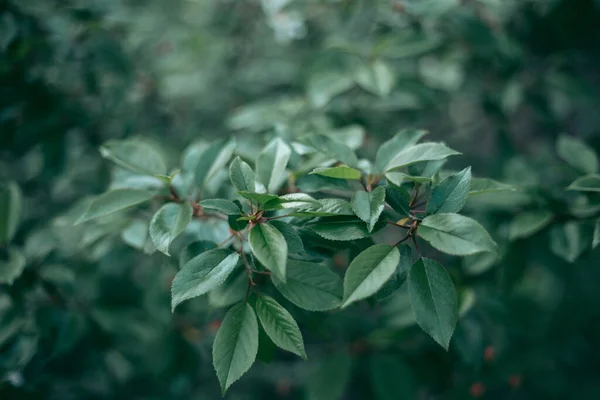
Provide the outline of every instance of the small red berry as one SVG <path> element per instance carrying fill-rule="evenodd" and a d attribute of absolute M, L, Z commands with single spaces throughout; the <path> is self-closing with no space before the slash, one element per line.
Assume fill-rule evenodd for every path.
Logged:
<path fill-rule="evenodd" d="M 508 380 L 509 385 L 514 389 L 516 389 L 520 387 L 522 382 L 522 376 L 518 374 L 514 374 L 510 376 Z"/>
<path fill-rule="evenodd" d="M 285 379 L 284 379 L 277 381 L 276 388 L 276 393 L 281 397 L 286 397 L 290 395 L 292 385 L 290 381 Z"/>
<path fill-rule="evenodd" d="M 485 392 L 485 386 L 480 382 L 475 382 L 470 386 L 469 391 L 470 395 L 475 398 L 482 397 Z"/>
<path fill-rule="evenodd" d="M 344 268 L 346 265 L 346 261 L 343 255 L 339 253 L 334 256 L 334 263 L 337 268 Z"/>
<path fill-rule="evenodd" d="M 222 321 L 217 319 L 215 320 L 214 320 L 209 323 L 209 328 L 211 332 L 216 333 L 220 327 L 222 322 Z"/>
<path fill-rule="evenodd" d="M 483 358 L 486 362 L 490 362 L 496 359 L 496 351 L 494 347 L 492 346 L 487 346 L 484 350 Z"/>

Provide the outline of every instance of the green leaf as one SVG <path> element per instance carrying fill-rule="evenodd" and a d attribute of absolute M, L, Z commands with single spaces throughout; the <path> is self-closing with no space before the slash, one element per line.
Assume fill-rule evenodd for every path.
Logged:
<path fill-rule="evenodd" d="M 275 192 L 282 182 L 285 170 L 291 154 L 291 149 L 281 138 L 276 138 L 270 142 L 258 156 L 256 163 L 257 174 L 259 179 L 265 186 L 268 192 Z"/>
<path fill-rule="evenodd" d="M 297 306 L 304 309 L 312 311 L 325 311 L 338 307 L 342 299 L 342 281 L 339 276 L 324 265 L 289 259 L 287 267 L 287 281 L 283 282 L 275 277 L 273 277 L 273 283 L 280 293 L 288 300 Z"/>
<path fill-rule="evenodd" d="M 408 280 L 408 287 L 412 309 L 419 326 L 447 351 L 458 317 L 458 307 L 456 291 L 450 276 L 443 266 L 433 260 L 421 257 L 410 269 Z"/>
<path fill-rule="evenodd" d="M 369 365 L 370 376 L 376 398 L 376 400 L 385 400 L 414 399 L 418 397 L 413 374 L 409 366 L 402 361 L 399 357 L 386 354 L 379 354 L 371 358 Z"/>
<path fill-rule="evenodd" d="M 251 228 L 249 236 L 249 242 L 252 252 L 264 267 L 268 269 L 279 279 L 286 282 L 286 263 L 288 252 L 287 242 L 281 232 L 268 223 L 261 223 Z"/>
<path fill-rule="evenodd" d="M 344 308 L 356 301 L 366 298 L 377 292 L 393 274 L 400 261 L 400 253 L 397 248 L 386 244 L 378 244 L 370 247 L 362 252 L 350 263 L 344 279 L 344 296 L 342 306 Z"/>
<path fill-rule="evenodd" d="M 593 149 L 592 149 L 579 139 L 568 136 L 562 135 L 558 138 L 556 150 L 559 156 L 571 166 L 581 172 L 590 174 L 598 172 L 599 166 L 599 161 Z"/>
<path fill-rule="evenodd" d="M 292 216 L 317 217 L 340 216 L 350 216 L 354 215 L 351 204 L 346 200 L 334 198 L 319 199 L 318 201 L 320 205 L 318 208 L 309 210 L 301 209 L 291 214 Z"/>
<path fill-rule="evenodd" d="M 364 64 L 357 70 L 356 79 L 357 84 L 367 91 L 381 97 L 385 97 L 389 95 L 395 84 L 395 77 L 394 73 L 388 64 L 380 60 L 376 60 L 369 64 Z"/>
<path fill-rule="evenodd" d="M 271 201 L 280 199 L 279 198 L 279 196 L 275 195 L 259 193 L 240 191 L 238 191 L 238 194 L 243 197 L 251 201 L 261 204 L 265 204 Z"/>
<path fill-rule="evenodd" d="M 12 240 L 17 230 L 21 218 L 22 208 L 22 194 L 18 185 L 14 182 L 7 182 L 9 183 L 0 185 L 0 243 L 7 243 Z"/>
<path fill-rule="evenodd" d="M 310 193 L 319 192 L 327 190 L 349 190 L 350 186 L 347 180 L 343 180 L 332 178 L 326 177 L 319 175 L 314 174 L 312 175 L 306 175 L 299 177 L 296 183 L 296 187 L 300 190 L 304 192 Z"/>
<path fill-rule="evenodd" d="M 480 275 L 489 270 L 498 262 L 498 255 L 491 253 L 477 253 L 463 258 L 463 267 L 466 274 L 472 276 Z"/>
<path fill-rule="evenodd" d="M 448 254 L 455 255 L 467 255 L 482 252 L 486 252 L 497 253 L 497 246 L 483 226 L 474 220 L 470 218 L 456 214 L 436 214 L 424 218 L 418 229 L 418 234 L 435 248 Z"/>
<path fill-rule="evenodd" d="M 370 233 L 372 231 L 380 216 L 384 208 L 385 198 L 386 192 L 384 187 L 380 186 L 370 192 L 360 191 L 355 192 L 352 198 L 352 209 L 357 216 L 366 223 Z"/>
<path fill-rule="evenodd" d="M 589 247 L 590 241 L 589 236 L 582 232 L 583 225 L 577 222 L 568 222 L 563 225 L 554 227 L 550 232 L 550 248 L 554 254 L 570 263 L 575 262 L 580 255 Z"/>
<path fill-rule="evenodd" d="M 429 178 L 433 179 L 437 173 L 438 174 L 441 169 L 447 161 L 447 159 L 442 159 L 440 160 L 432 160 L 419 162 L 409 165 L 407 169 L 410 176 L 413 180 L 425 178 Z M 390 175 L 389 171 L 386 175 Z"/>
<path fill-rule="evenodd" d="M 277 347 L 269 337 L 262 326 L 259 325 L 259 349 L 257 355 L 257 360 L 265 364 L 269 364 L 275 360 L 277 349 Z"/>
<path fill-rule="evenodd" d="M 381 144 L 377 152 L 375 159 L 375 166 L 377 170 L 381 172 L 384 171 L 385 167 L 394 157 L 398 153 L 408 146 L 416 144 L 423 136 L 427 134 L 426 130 L 403 129 L 397 133 L 393 138 Z"/>
<path fill-rule="evenodd" d="M 517 190 L 514 186 L 502 183 L 491 179 L 483 178 L 471 178 L 471 185 L 469 194 L 470 196 L 488 193 L 502 192 L 509 191 L 515 191 Z"/>
<path fill-rule="evenodd" d="M 238 302 L 244 300 L 248 286 L 248 278 L 245 270 L 241 270 L 236 276 L 235 272 L 221 285 L 210 291 L 207 296 L 209 304 L 213 307 L 220 308 L 228 307 Z"/>
<path fill-rule="evenodd" d="M 214 143 L 203 151 L 202 155 L 197 159 L 199 160 L 195 170 L 195 178 L 196 182 L 200 188 L 203 188 L 205 184 L 224 168 L 229 161 L 232 155 L 236 145 L 234 140 L 229 141 L 224 139 Z"/>
<path fill-rule="evenodd" d="M 338 179 L 356 180 L 360 180 L 361 176 L 361 172 L 353 168 L 343 165 L 334 167 L 326 168 L 317 168 L 313 170 L 310 174 L 315 174 L 327 177 Z"/>
<path fill-rule="evenodd" d="M 600 244 L 600 218 L 598 218 L 595 223 L 594 231 L 593 236 L 592 248 L 596 249 L 595 248 Z"/>
<path fill-rule="evenodd" d="M 411 197 L 407 190 L 403 187 L 389 185 L 386 189 L 386 202 L 397 212 L 404 216 L 410 216 L 410 205 Z"/>
<path fill-rule="evenodd" d="M 171 287 L 172 301 L 172 311 L 179 304 L 184 301 L 204 294 L 217 287 L 222 284 L 231 273 L 236 266 L 240 258 L 239 254 L 223 249 L 212 249 L 198 255 L 185 263 L 181 270 L 176 274 Z"/>
<path fill-rule="evenodd" d="M 228 222 L 229 226 L 233 231 L 238 232 L 245 230 L 249 224 L 249 221 L 244 219 L 240 219 L 239 216 L 235 215 L 229 215 L 228 218 Z"/>
<path fill-rule="evenodd" d="M 166 204 L 157 211 L 151 221 L 149 230 L 151 239 L 158 250 L 169 256 L 169 248 L 172 241 L 183 232 L 192 219 L 193 209 L 190 203 L 186 202 L 181 204 L 171 203 Z"/>
<path fill-rule="evenodd" d="M 471 176 L 471 168 L 468 167 L 458 173 L 449 176 L 433 187 L 431 195 L 426 208 L 426 214 L 447 213 L 457 213 L 462 209 L 468 199 Z"/>
<path fill-rule="evenodd" d="M 351 377 L 352 365 L 352 360 L 348 354 L 344 352 L 338 352 L 334 354 L 326 355 L 319 363 L 314 371 L 309 378 L 306 389 L 307 395 L 307 400 L 337 400 L 342 399 Z"/>
<path fill-rule="evenodd" d="M 323 107 L 334 97 L 348 90 L 354 86 L 354 81 L 352 78 L 351 74 L 342 71 L 326 69 L 327 70 L 321 72 L 312 74 L 307 85 L 307 94 L 312 104 L 313 104 L 317 107 Z"/>
<path fill-rule="evenodd" d="M 404 149 L 399 153 L 388 163 L 384 169 L 386 172 L 424 161 L 431 161 L 442 160 L 450 156 L 461 154 L 449 148 L 441 143 L 425 143 L 421 144 L 412 145 Z"/>
<path fill-rule="evenodd" d="M 296 230 L 292 225 L 282 221 L 274 220 L 269 222 L 269 224 L 276 228 L 283 236 L 287 244 L 288 249 L 288 253 L 293 254 L 297 254 L 304 255 L 306 252 L 302 240 L 300 236 Z"/>
<path fill-rule="evenodd" d="M 533 211 L 522 213 L 516 216 L 511 222 L 509 229 L 509 239 L 514 240 L 528 237 L 533 235 L 548 225 L 553 220 L 553 213 L 548 210 L 536 210 Z"/>
<path fill-rule="evenodd" d="M 0 254 L 0 283 L 12 285 L 12 284 L 22 273 L 26 265 L 26 261 L 25 257 L 20 250 L 16 249 L 18 248 L 8 247 L 6 254 L 6 260 Z"/>
<path fill-rule="evenodd" d="M 230 164 L 229 173 L 230 180 L 233 185 L 237 191 L 255 192 L 256 188 L 255 175 L 252 169 L 246 162 L 242 161 L 240 157 L 236 157 Z"/>
<path fill-rule="evenodd" d="M 154 145 L 139 139 L 129 139 L 127 140 L 111 140 L 105 143 L 100 149 L 101 155 L 122 167 L 140 174 L 151 175 L 167 175 L 167 166 L 162 154 Z"/>
<path fill-rule="evenodd" d="M 423 183 L 427 183 L 433 180 L 431 177 L 419 176 L 412 176 L 408 174 L 401 172 L 388 172 L 384 174 L 387 181 L 397 186 L 401 186 L 402 184 L 406 182 Z"/>
<path fill-rule="evenodd" d="M 296 322 L 288 311 L 284 308 L 273 298 L 262 294 L 256 301 L 255 309 L 259 319 L 265 331 L 270 338 L 278 347 L 296 354 L 302 358 L 307 359 L 306 353 L 301 332 Z"/>
<path fill-rule="evenodd" d="M 567 189 L 570 190 L 589 192 L 600 192 L 600 175 L 596 174 L 589 174 L 591 175 L 586 175 L 579 178 L 574 181 Z"/>
<path fill-rule="evenodd" d="M 292 209 L 293 208 L 304 208 L 308 207 L 311 208 L 320 207 L 321 203 L 317 200 L 306 194 L 302 193 L 292 193 L 290 194 L 286 194 L 274 199 L 268 201 L 264 204 L 263 209 L 266 210 Z"/>
<path fill-rule="evenodd" d="M 368 237 L 370 233 L 364 222 L 355 220 L 350 220 L 348 221 L 322 222 L 308 225 L 307 227 L 315 233 L 323 238 L 334 241 L 348 241 L 360 239 Z"/>
<path fill-rule="evenodd" d="M 228 311 L 216 336 L 213 345 L 213 364 L 221 386 L 221 390 L 223 395 L 232 384 L 248 371 L 254 362 L 258 351 L 258 344 L 259 328 L 255 313 L 251 306 L 246 303 L 238 303 Z"/>
<path fill-rule="evenodd" d="M 200 254 L 212 249 L 216 247 L 216 243 L 206 240 L 197 240 L 185 246 L 180 252 L 178 261 L 180 270 L 189 261 Z"/>
<path fill-rule="evenodd" d="M 133 247 L 139 250 L 144 250 L 146 247 L 149 235 L 149 226 L 148 222 L 144 220 L 134 219 L 121 233 L 121 237 L 124 242 Z"/>
<path fill-rule="evenodd" d="M 103 217 L 111 214 L 134 206 L 152 199 L 153 195 L 152 193 L 144 190 L 130 189 L 117 189 L 100 195 L 91 202 L 88 209 L 76 223 L 77 224 L 97 218 Z"/>
<path fill-rule="evenodd" d="M 326 155 L 326 156 L 341 162 L 350 166 L 355 166 L 358 164 L 358 160 L 355 154 L 347 145 L 328 136 L 319 134 L 313 134 L 302 137 L 301 141 L 309 146 L 313 147 L 316 151 Z"/>
<path fill-rule="evenodd" d="M 400 261 L 395 272 L 392 276 L 379 290 L 376 295 L 377 301 L 382 301 L 389 297 L 402 287 L 407 278 L 409 269 L 412 265 L 412 251 L 409 245 L 400 245 L 398 247 L 400 254 Z"/>
<path fill-rule="evenodd" d="M 229 200 L 223 199 L 208 199 L 200 202 L 199 205 L 206 209 L 218 211 L 223 213 L 227 215 L 238 215 L 242 214 L 241 210 L 235 203 Z"/>

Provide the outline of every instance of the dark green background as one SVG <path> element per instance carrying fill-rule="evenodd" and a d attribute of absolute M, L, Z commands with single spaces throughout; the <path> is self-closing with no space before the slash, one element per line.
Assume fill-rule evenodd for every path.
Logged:
<path fill-rule="evenodd" d="M 600 2 L 592 0 L 406 0 L 292 0 L 286 8 L 269 14 L 267 3 L 256 0 L 79 0 L 0 0 L 0 179 L 17 181 L 24 194 L 24 214 L 13 244 L 23 249 L 28 261 L 24 273 L 12 286 L 0 284 L 0 399 L 217 399 L 219 387 L 211 363 L 211 343 L 224 310 L 211 310 L 201 299 L 171 315 L 168 285 L 177 265 L 162 255 L 143 255 L 121 241 L 119 221 L 96 232 L 80 232 L 70 227 L 68 213 L 82 197 L 103 191 L 111 180 L 112 166 L 101 159 L 97 147 L 107 139 L 140 136 L 156 140 L 170 156 L 170 166 L 178 166 L 182 150 L 195 140 L 237 135 L 240 151 L 250 154 L 276 132 L 292 139 L 301 121 L 326 130 L 355 124 L 363 127 L 367 137 L 358 154 L 372 157 L 377 145 L 401 128 L 424 128 L 465 155 L 450 167 L 473 166 L 473 173 L 522 186 L 537 199 L 532 206 L 549 207 L 558 214 L 576 199 L 563 190 L 578 175 L 558 159 L 553 146 L 559 134 L 568 133 L 600 149 Z M 482 396 L 492 399 L 600 399 L 600 275 L 598 251 L 585 253 L 571 264 L 551 252 L 547 231 L 508 244 L 505 223 L 523 207 L 517 199 L 503 196 L 472 204 L 468 211 L 483 220 L 503 249 L 502 261 L 479 272 L 454 257 L 443 260 L 456 281 L 475 295 L 475 305 L 461 318 L 447 354 L 414 325 L 404 325 L 400 308 L 362 306 L 342 312 L 316 314 L 293 310 L 307 342 L 308 363 L 262 346 L 259 363 L 228 392 L 227 399 L 306 398 L 308 388 L 347 383 L 344 399 L 388 399 L 376 390 L 373 375 L 387 374 L 403 388 L 415 385 L 419 399 L 458 399 Z M 290 117 L 289 108 L 324 89 L 317 77 L 346 75 L 357 60 L 368 62 L 377 58 L 389 64 L 396 82 L 390 95 L 382 98 L 356 86 L 335 97 L 325 106 Z M 408 369 L 373 371 L 371 360 L 384 354 L 403 360 Z"/>

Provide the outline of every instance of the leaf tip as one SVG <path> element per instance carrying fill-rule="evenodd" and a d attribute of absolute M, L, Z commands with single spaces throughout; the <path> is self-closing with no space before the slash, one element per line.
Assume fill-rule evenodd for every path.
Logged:
<path fill-rule="evenodd" d="M 346 308 L 354 302 L 349 299 L 344 299 L 346 300 L 342 300 L 342 302 L 340 306 L 340 309 L 344 309 Z"/>

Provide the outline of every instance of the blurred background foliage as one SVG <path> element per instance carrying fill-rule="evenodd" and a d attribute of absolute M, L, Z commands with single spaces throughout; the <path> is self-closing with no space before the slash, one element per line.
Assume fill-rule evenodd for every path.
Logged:
<path fill-rule="evenodd" d="M 140 136 L 160 143 L 174 167 L 183 163 L 179 155 L 189 144 L 235 135 L 239 154 L 251 155 L 275 134 L 289 140 L 312 130 L 341 137 L 363 156 L 372 156 L 377 145 L 403 127 L 424 128 L 466 155 L 455 168 L 473 165 L 474 176 L 488 176 L 524 188 L 518 193 L 484 196 L 467 209 L 490 227 L 504 254 L 499 262 L 482 257 L 445 261 L 463 296 L 463 313 L 447 354 L 416 327 L 403 292 L 382 305 L 317 315 L 293 310 L 306 338 L 309 362 L 302 362 L 261 344 L 260 363 L 228 392 L 227 398 L 388 399 L 395 398 L 600 399 L 600 304 L 598 254 L 585 249 L 592 234 L 569 234 L 567 251 L 551 225 L 571 219 L 573 207 L 584 207 L 583 219 L 597 212 L 598 198 L 566 194 L 564 188 L 579 175 L 557 157 L 554 141 L 564 132 L 600 149 L 600 2 L 596 0 L 157 0 L 1 0 L 0 7 L 0 173 L 4 194 L 22 192 L 22 214 L 13 239 L 0 248 L 0 397 L 4 399 L 215 399 L 221 396 L 211 363 L 211 344 L 223 314 L 202 298 L 171 314 L 168 285 L 178 266 L 165 256 L 139 253 L 146 243 L 131 232 L 141 228 L 114 219 L 89 226 L 71 226 L 81 198 L 135 178 L 102 162 L 97 147 L 108 139 Z M 520 211 L 547 208 L 559 217 L 529 238 L 511 237 L 509 220 Z M 204 239 L 208 231 L 198 225 L 194 239 Z"/>

